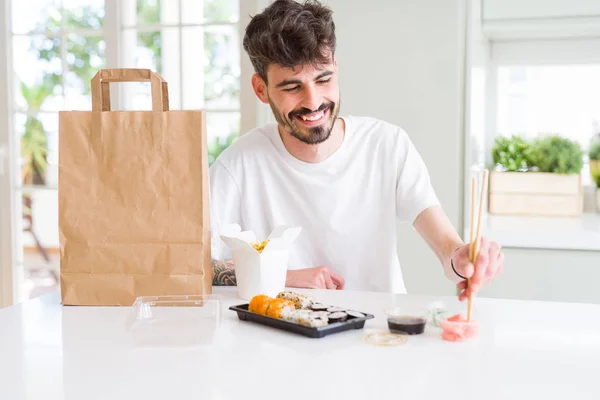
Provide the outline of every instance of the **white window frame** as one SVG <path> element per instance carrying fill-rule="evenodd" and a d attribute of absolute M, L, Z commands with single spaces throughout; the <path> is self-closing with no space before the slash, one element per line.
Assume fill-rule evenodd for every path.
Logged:
<path fill-rule="evenodd" d="M 600 64 L 600 38 L 591 38 L 589 39 L 542 40 L 532 40 L 495 42 L 490 45 L 491 57 L 486 73 L 488 84 L 486 88 L 486 102 L 489 110 L 486 114 L 487 126 L 484 150 L 486 164 L 492 164 L 491 151 L 497 134 L 496 129 L 497 103 L 497 72 L 499 67 L 514 66 L 544 66 L 572 64 Z"/>
<path fill-rule="evenodd" d="M 478 171 L 484 166 L 480 163 L 481 159 L 486 166 L 492 164 L 492 148 L 497 135 L 497 72 L 499 67 L 526 65 L 530 66 L 580 64 L 600 64 L 600 54 L 597 50 L 600 46 L 600 36 L 587 38 L 577 37 L 572 37 L 557 39 L 537 39 L 513 37 L 509 40 L 484 40 L 485 54 L 480 62 L 485 72 L 485 130 L 482 137 L 476 138 L 483 141 L 480 152 L 470 151 L 476 145 L 471 141 L 470 118 L 467 119 L 465 133 L 465 168 L 463 192 L 465 200 L 463 204 L 464 227 L 463 240 L 469 241 L 468 235 L 470 216 L 470 190 L 472 171 Z M 568 243 L 563 243 L 561 249 L 571 249 L 587 250 L 592 248 L 588 246 L 574 243 L 591 237 L 583 229 L 572 234 L 576 239 Z M 519 238 L 513 238 L 508 242 L 500 244 L 505 247 L 532 248 L 540 248 L 538 241 L 524 241 Z M 485 203 L 484 210 L 484 229 L 488 228 L 493 230 L 493 225 L 485 225 L 486 221 L 491 218 L 502 226 L 503 216 L 490 216 Z M 488 231 L 487 234 L 493 239 L 496 232 Z M 562 222 L 559 218 L 556 222 L 558 228 Z M 584 187 L 586 192 L 594 189 L 590 187 Z M 585 219 L 591 217 L 584 214 L 581 218 Z M 509 217 L 517 221 L 521 217 Z M 547 223 L 553 223 L 550 217 Z M 502 238 L 498 237 L 497 240 L 502 242 Z"/>
<path fill-rule="evenodd" d="M 15 148 L 12 124 L 13 105 L 14 99 L 12 89 L 12 67 L 11 63 L 12 45 L 10 39 L 11 26 L 10 15 L 10 0 L 0 0 L 0 87 L 5 89 L 0 97 L 0 120 L 2 124 L 0 131 L 0 193 L 2 193 L 0 205 L 0 307 L 8 306 L 13 304 L 15 297 L 14 256 L 15 240 L 14 213 L 14 198 L 13 194 L 14 180 L 13 166 L 15 165 L 14 154 L 10 149 Z"/>

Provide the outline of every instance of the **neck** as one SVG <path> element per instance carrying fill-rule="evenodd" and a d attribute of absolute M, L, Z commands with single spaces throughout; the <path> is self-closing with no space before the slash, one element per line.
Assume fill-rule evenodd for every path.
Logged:
<path fill-rule="evenodd" d="M 345 133 L 345 124 L 343 118 L 337 118 L 334 124 L 331 134 L 328 139 L 321 143 L 317 144 L 307 144 L 299 140 L 286 131 L 278 124 L 278 130 L 284 145 L 289 153 L 296 158 L 307 163 L 318 163 L 327 159 L 337 151 L 343 142 Z"/>

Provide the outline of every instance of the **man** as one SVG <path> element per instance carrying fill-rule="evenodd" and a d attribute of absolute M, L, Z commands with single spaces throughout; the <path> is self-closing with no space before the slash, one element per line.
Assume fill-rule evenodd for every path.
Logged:
<path fill-rule="evenodd" d="M 257 97 L 271 108 L 277 122 L 248 132 L 226 149 L 210 168 L 214 285 L 236 284 L 230 250 L 219 240 L 219 231 L 223 224 L 236 223 L 264 238 L 278 225 L 300 226 L 302 230 L 291 251 L 286 286 L 293 287 L 406 292 L 397 255 L 396 220 L 410 222 L 439 258 L 446 276 L 458 285 L 461 300 L 495 278 L 502 269 L 503 257 L 499 245 L 482 238 L 479 259 L 474 267 L 468 260 L 469 245 L 462 241 L 442 209 L 431 185 L 427 169 L 408 136 L 401 128 L 373 118 L 352 116 L 338 117 L 340 102 L 337 62 L 335 58 L 336 37 L 332 11 L 313 0 L 300 4 L 290 0 L 278 0 L 252 19 L 246 30 L 243 46 L 256 70 L 251 83 Z M 468 290 L 465 278 L 473 278 Z"/>

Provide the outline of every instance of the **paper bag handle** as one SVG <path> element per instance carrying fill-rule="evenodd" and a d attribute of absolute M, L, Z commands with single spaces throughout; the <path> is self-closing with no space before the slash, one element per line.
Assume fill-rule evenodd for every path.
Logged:
<path fill-rule="evenodd" d="M 158 74 L 148 69 L 119 68 L 121 69 L 102 69 L 98 71 L 91 81 L 92 103 L 92 111 L 111 111 L 110 96 L 110 82 L 151 82 L 152 111 L 169 111 L 168 87 L 167 82 Z"/>

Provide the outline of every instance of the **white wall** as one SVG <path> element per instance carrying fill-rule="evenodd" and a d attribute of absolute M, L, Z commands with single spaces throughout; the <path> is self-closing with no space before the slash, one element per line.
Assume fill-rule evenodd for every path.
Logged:
<path fill-rule="evenodd" d="M 463 123 L 465 34 L 466 2 L 459 0 L 422 0 L 370 1 L 366 7 L 364 0 L 327 0 L 326 4 L 333 8 L 338 40 L 337 55 L 340 74 L 342 114 L 367 115 L 383 119 L 403 127 L 409 134 L 427 164 L 437 193 L 452 222 L 462 230 Z M 398 247 L 408 292 L 416 293 L 454 294 L 454 287 L 444 277 L 441 266 L 427 246 L 410 226 L 400 226 Z"/>
<path fill-rule="evenodd" d="M 532 19 L 549 18 L 556 19 L 589 17 L 600 16 L 600 2 L 597 0 L 483 0 L 483 17 L 486 19 Z"/>
<path fill-rule="evenodd" d="M 487 35 L 496 41 L 503 40 L 542 39 L 551 40 L 577 37 L 582 38 L 597 37 L 600 33 L 600 2 L 596 0 L 483 0 L 483 7 L 482 14 L 484 22 L 484 29 Z"/>
<path fill-rule="evenodd" d="M 12 50 L 9 38 L 9 2 L 5 0 L 0 0 L 0 87 L 3 91 L 0 95 L 0 193 L 11 193 L 14 182 L 13 168 L 14 162 L 12 148 L 16 148 L 14 144 L 15 138 L 10 135 L 12 131 L 11 127 L 13 123 L 12 114 L 12 94 L 10 74 L 11 68 L 7 61 Z M 13 303 L 14 281 L 14 273 L 13 266 L 15 260 L 12 251 L 15 239 L 14 228 L 11 213 L 13 209 L 13 196 L 3 196 L 0 201 L 0 308 Z"/>

